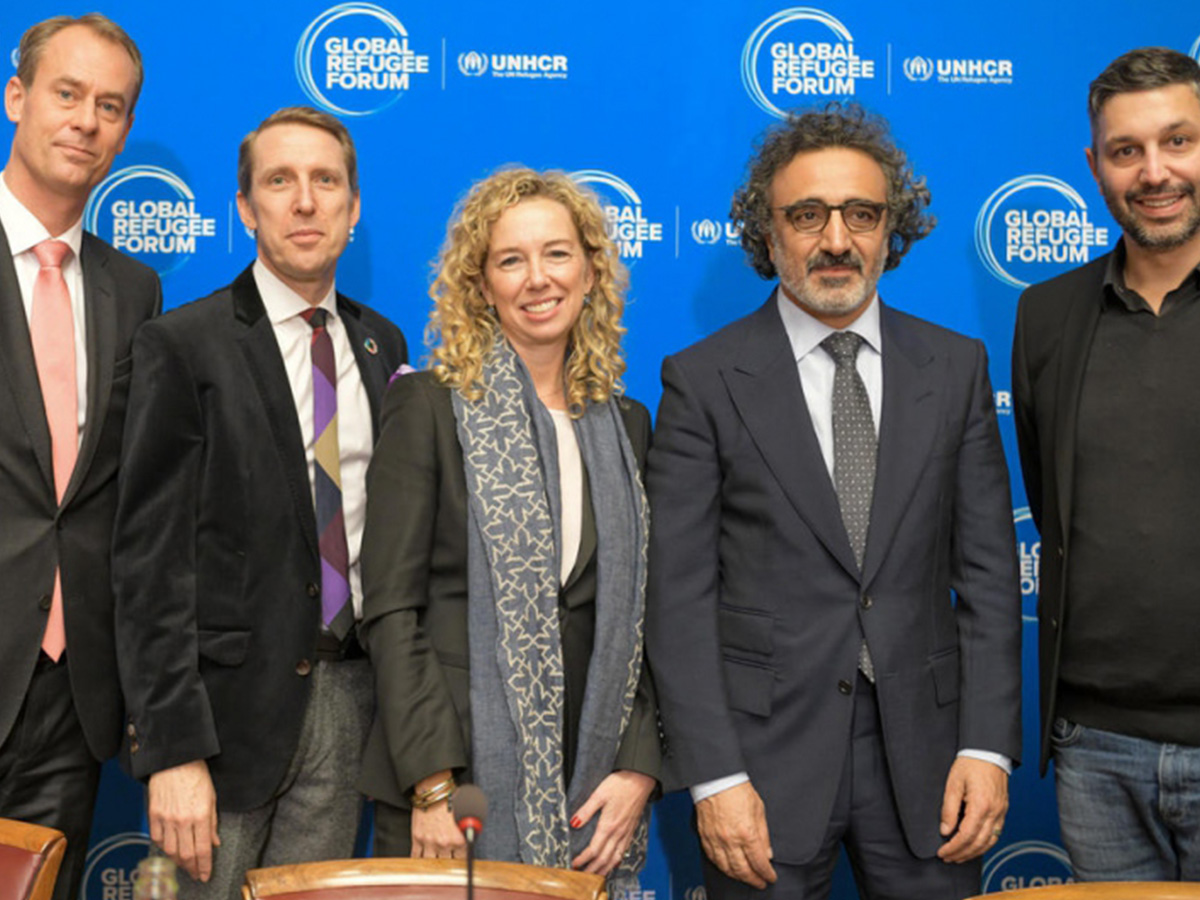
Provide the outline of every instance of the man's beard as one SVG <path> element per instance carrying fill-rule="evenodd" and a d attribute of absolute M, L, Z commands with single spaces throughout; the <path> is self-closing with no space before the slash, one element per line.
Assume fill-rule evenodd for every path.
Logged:
<path fill-rule="evenodd" d="M 1165 185 L 1129 190 L 1120 199 L 1101 178 L 1100 188 L 1110 213 L 1128 237 L 1139 246 L 1149 251 L 1164 252 L 1176 249 L 1188 243 L 1200 233 L 1200 206 L 1196 201 L 1196 185 L 1185 181 L 1177 185 Z M 1174 221 L 1158 223 L 1148 220 L 1137 212 L 1134 203 L 1141 198 L 1169 192 L 1181 193 L 1191 200 L 1190 211 L 1186 211 Z"/>
<path fill-rule="evenodd" d="M 805 262 L 805 277 L 798 278 L 794 267 L 780 244 L 776 241 L 774 248 L 780 280 L 786 292 L 802 306 L 822 314 L 840 316 L 851 314 L 866 304 L 874 295 L 878 279 L 882 273 L 887 256 L 887 249 L 885 244 L 873 267 L 868 270 L 861 255 L 851 248 L 838 255 L 821 251 Z M 859 272 L 860 280 L 856 289 L 853 276 L 821 276 L 820 269 L 835 266 L 848 266 Z M 809 278 L 816 271 L 815 281 Z"/>

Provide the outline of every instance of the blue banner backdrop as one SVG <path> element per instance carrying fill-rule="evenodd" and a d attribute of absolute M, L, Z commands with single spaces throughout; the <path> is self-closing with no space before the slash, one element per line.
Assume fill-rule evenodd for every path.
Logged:
<path fill-rule="evenodd" d="M 1036 600 L 1040 546 L 1019 482 L 1011 414 L 1009 347 L 1019 289 L 1104 253 L 1119 236 L 1085 167 L 1087 83 L 1113 58 L 1133 46 L 1160 45 L 1200 54 L 1200 15 L 1193 0 L 1157 0 L 1153 17 L 1120 0 L 1013 1 L 1000 5 L 831 0 L 816 7 L 756 1 L 615 0 L 596 6 L 496 0 L 250 3 L 216 0 L 174 7 L 149 0 L 116 0 L 103 8 L 139 42 L 148 75 L 128 145 L 86 211 L 87 227 L 162 272 L 168 307 L 227 284 L 255 253 L 234 209 L 236 150 L 242 136 L 280 105 L 309 102 L 342 116 L 355 135 L 360 159 L 363 217 L 339 270 L 339 289 L 392 317 L 418 347 L 427 316 L 429 272 L 452 208 L 470 184 L 505 162 L 566 169 L 601 193 L 633 280 L 627 317 L 628 392 L 655 408 L 660 359 L 760 305 L 770 288 L 747 267 L 726 214 L 755 137 L 787 109 L 851 97 L 887 115 L 919 172 L 927 174 L 940 224 L 880 286 L 888 303 L 985 340 L 1010 464 L 1026 607 L 1026 761 L 1012 779 L 1012 805 L 1003 841 L 985 860 L 984 888 L 996 891 L 1068 879 L 1070 866 L 1060 846 L 1051 783 L 1036 776 Z M 106 769 L 83 900 L 130 900 L 130 873 L 147 846 L 140 789 L 111 765 Z M 641 900 L 703 900 L 687 796 L 674 795 L 659 803 Z M 21 32 L 50 14 L 89 12 L 92 3 L 7 3 L 0 15 L 0 53 L 11 76 Z M 855 896 L 844 865 L 834 890 L 838 899 Z"/>

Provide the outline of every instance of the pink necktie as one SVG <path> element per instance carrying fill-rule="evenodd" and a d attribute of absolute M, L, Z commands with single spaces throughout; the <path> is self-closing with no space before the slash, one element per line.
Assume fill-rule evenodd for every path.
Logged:
<path fill-rule="evenodd" d="M 34 286 L 30 334 L 52 445 L 53 471 L 57 499 L 60 504 L 75 465 L 78 449 L 78 420 L 74 324 L 70 297 L 61 269 L 62 262 L 70 251 L 69 244 L 56 240 L 45 240 L 32 249 L 40 265 Z M 51 608 L 42 643 L 42 650 L 57 662 L 65 648 L 65 634 L 60 570 L 56 569 Z"/>

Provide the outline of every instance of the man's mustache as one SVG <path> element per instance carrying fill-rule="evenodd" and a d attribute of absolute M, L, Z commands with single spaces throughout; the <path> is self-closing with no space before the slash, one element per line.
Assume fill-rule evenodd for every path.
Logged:
<path fill-rule="evenodd" d="M 1164 183 L 1160 185 L 1140 187 L 1131 189 L 1124 195 L 1127 202 L 1133 202 L 1144 198 L 1173 193 L 1178 193 L 1194 197 L 1196 190 L 1195 184 L 1186 181 L 1176 184 Z"/>
<path fill-rule="evenodd" d="M 862 268 L 862 261 L 858 254 L 850 249 L 840 254 L 832 254 L 827 251 L 821 251 L 807 262 L 807 272 L 810 273 L 818 269 L 836 267 L 849 267 L 861 272 Z"/>

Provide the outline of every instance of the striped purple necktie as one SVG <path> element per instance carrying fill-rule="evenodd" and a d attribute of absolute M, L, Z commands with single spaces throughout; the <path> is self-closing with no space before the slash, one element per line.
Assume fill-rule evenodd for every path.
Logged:
<path fill-rule="evenodd" d="M 336 369 L 332 342 L 326 327 L 328 311 L 315 307 L 301 314 L 312 329 L 311 349 L 314 405 L 314 466 L 316 514 L 322 575 L 322 622 L 340 641 L 346 637 L 355 622 L 350 598 L 348 552 L 341 493 L 337 408 Z"/>

